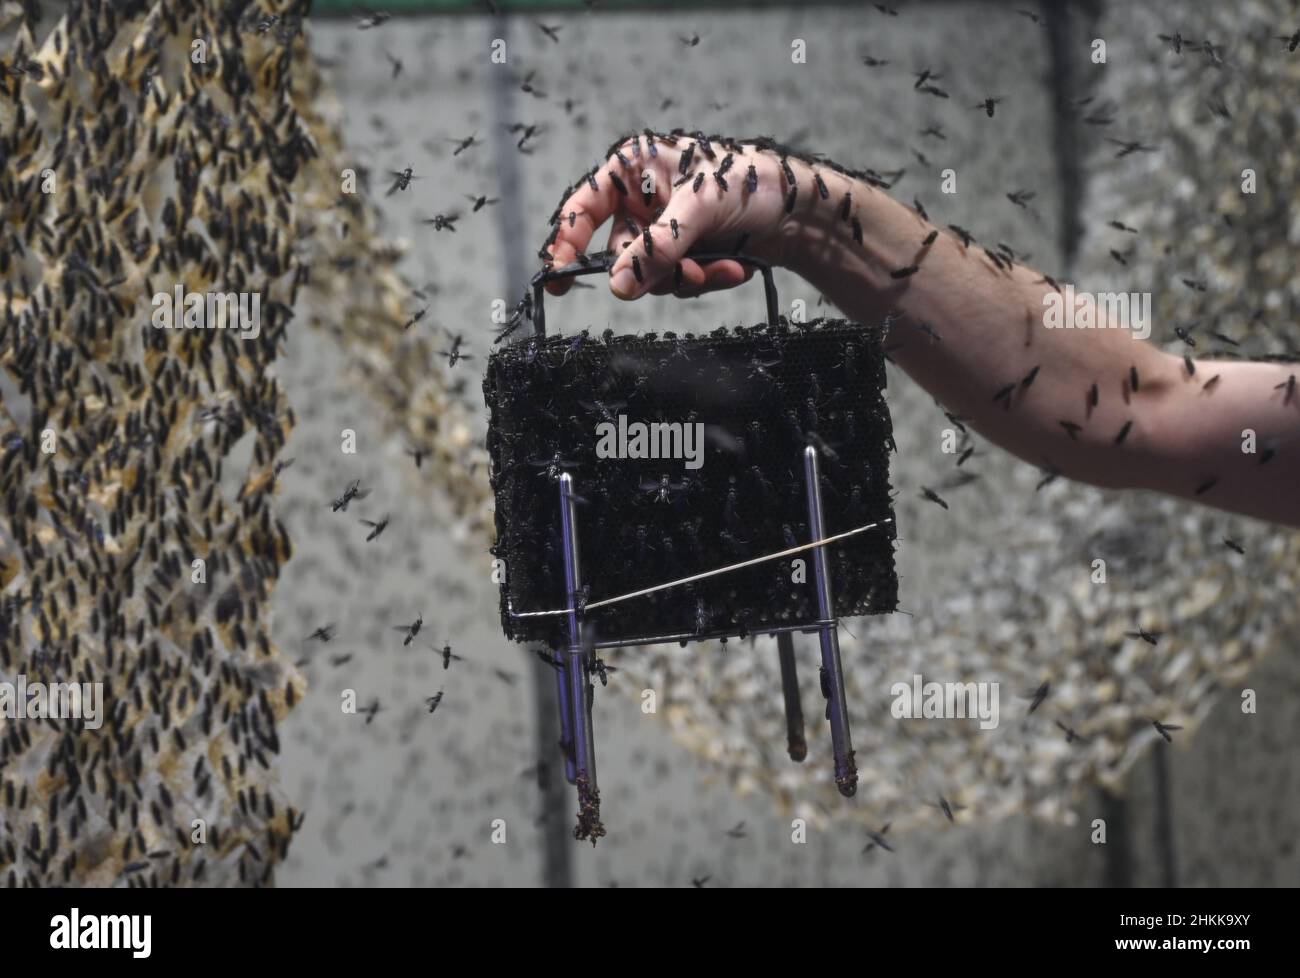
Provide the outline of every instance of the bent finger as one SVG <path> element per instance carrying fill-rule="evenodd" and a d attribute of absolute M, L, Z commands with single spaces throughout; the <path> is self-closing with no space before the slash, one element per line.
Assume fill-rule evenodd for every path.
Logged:
<path fill-rule="evenodd" d="M 691 193 L 674 193 L 659 220 L 644 228 L 640 238 L 619 254 L 611 270 L 610 285 L 612 291 L 621 298 L 633 299 L 671 278 L 677 265 L 703 232 L 704 212 Z"/>

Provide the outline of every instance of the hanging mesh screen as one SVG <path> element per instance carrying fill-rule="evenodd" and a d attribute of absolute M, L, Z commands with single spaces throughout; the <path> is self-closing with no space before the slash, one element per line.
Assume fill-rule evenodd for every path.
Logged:
<path fill-rule="evenodd" d="M 809 542 L 803 451 L 811 443 L 820 453 L 826 536 L 893 517 L 887 464 L 892 425 L 883 393 L 885 378 L 880 331 L 840 320 L 717 330 L 705 336 L 555 336 L 509 347 L 491 356 L 483 388 L 490 413 L 488 446 L 493 468 L 497 537 L 493 555 L 506 560 L 501 605 L 506 636 L 561 646 L 567 641 L 563 616 L 513 618 L 507 613 L 565 608 L 566 601 L 558 476 L 569 471 L 575 484 L 581 579 L 589 589 L 584 600 L 597 601 Z M 811 552 L 805 552 L 587 612 L 586 619 L 602 639 L 665 635 L 741 634 L 818 619 Z M 894 526 L 891 522 L 828 547 L 837 617 L 890 612 L 896 607 L 897 581 L 893 564 Z"/>

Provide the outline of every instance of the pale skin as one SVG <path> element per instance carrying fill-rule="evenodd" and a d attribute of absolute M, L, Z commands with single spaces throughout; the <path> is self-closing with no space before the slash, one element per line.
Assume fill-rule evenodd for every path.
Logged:
<path fill-rule="evenodd" d="M 968 247 L 948 229 L 924 245 L 936 226 L 880 189 L 832 170 L 788 158 L 797 189 L 794 207 L 787 213 L 788 183 L 778 155 L 746 144 L 724 176 L 726 191 L 712 177 L 728 151 L 714 143 L 711 161 L 697 147 L 687 181 L 678 187 L 680 156 L 694 140 L 656 141 L 657 156 L 649 157 L 646 136 L 622 145 L 626 166 L 614 155 L 596 172 L 597 190 L 584 180 L 561 207 L 560 230 L 551 251 L 557 266 L 575 261 L 600 227 L 613 218 L 607 247 L 619 255 L 609 277 L 613 294 L 628 300 L 649 293 L 688 296 L 742 284 L 753 270 L 733 260 L 699 266 L 686 252 L 731 251 L 745 233 L 744 252 L 796 272 L 855 321 L 871 324 L 895 317 L 886 345 L 896 363 L 968 428 L 1041 469 L 1106 488 L 1153 490 L 1243 515 L 1300 528 L 1300 364 L 1196 359 L 1192 375 L 1179 355 L 1167 354 L 1122 328 L 1049 329 L 1044 326 L 1044 298 L 1056 288 L 1040 273 L 1020 264 L 1000 269 L 975 240 Z M 629 216 L 653 235 L 653 252 L 626 225 Z M 646 172 L 653 174 L 654 199 L 647 206 L 641 193 Z M 749 194 L 745 181 L 752 163 L 759 187 Z M 891 272 L 915 265 L 920 270 L 906 278 L 891 278 Z M 1254 431 L 1254 452 L 1243 451 L 1246 430 Z M 863 242 L 854 241 L 852 217 L 860 223 Z M 629 192 L 623 196 L 609 175 L 612 170 Z M 561 294 L 570 284 L 558 281 L 548 288 Z M 998 401 L 994 396 L 1014 383 L 1014 391 Z M 819 194 L 815 174 L 825 183 L 827 198 Z M 693 179 L 698 172 L 706 178 L 696 193 Z M 842 218 L 847 192 L 849 221 Z"/>

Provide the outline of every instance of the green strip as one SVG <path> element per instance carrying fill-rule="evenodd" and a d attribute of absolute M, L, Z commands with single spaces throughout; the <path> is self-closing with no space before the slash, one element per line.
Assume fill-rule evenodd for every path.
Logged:
<path fill-rule="evenodd" d="M 489 12 L 483 0 L 315 0 L 312 6 L 313 13 L 324 15 L 346 15 L 362 10 L 381 10 L 393 13 L 475 13 L 485 15 Z M 596 12 L 619 8 L 652 11 L 656 9 L 689 6 L 697 9 L 712 7 L 753 7 L 759 5 L 750 0 L 710 0 L 703 2 L 695 0 L 620 0 L 599 0 Z M 584 0 L 495 0 L 494 6 L 502 12 L 537 12 L 545 10 L 587 10 Z"/>

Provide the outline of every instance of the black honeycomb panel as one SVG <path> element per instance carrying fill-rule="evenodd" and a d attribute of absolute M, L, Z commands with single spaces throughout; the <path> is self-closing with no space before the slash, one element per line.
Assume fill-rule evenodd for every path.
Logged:
<path fill-rule="evenodd" d="M 490 412 L 488 441 L 495 495 L 497 540 L 493 552 L 507 562 L 500 607 L 506 636 L 561 647 L 567 642 L 563 616 L 512 620 L 508 613 L 566 607 L 558 471 L 570 471 L 575 481 L 581 574 L 592 602 L 698 573 L 809 541 L 802 452 L 810 442 L 820 450 L 825 530 L 830 535 L 892 516 L 887 453 L 893 426 L 883 394 L 885 376 L 880 331 L 838 319 L 716 331 L 705 336 L 554 336 L 509 347 L 490 357 L 483 389 Z M 811 552 L 805 552 L 807 583 L 794 583 L 789 557 L 588 612 L 586 619 L 602 639 L 719 631 L 735 634 L 817 619 Z M 894 523 L 829 547 L 837 617 L 884 613 L 896 607 L 897 583 L 893 560 Z M 694 472 L 675 459 L 599 459 L 596 427 L 621 415 L 631 422 L 703 423 L 705 434 L 704 464 Z M 671 486 L 666 500 L 654 488 L 666 475 Z"/>

